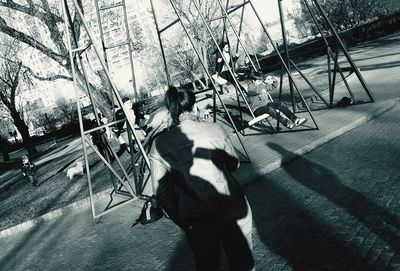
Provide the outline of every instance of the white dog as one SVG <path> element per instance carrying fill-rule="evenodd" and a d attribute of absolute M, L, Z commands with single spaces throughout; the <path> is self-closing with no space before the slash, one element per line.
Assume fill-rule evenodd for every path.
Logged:
<path fill-rule="evenodd" d="M 71 180 L 77 175 L 83 175 L 84 173 L 84 167 L 82 161 L 77 161 L 75 166 L 67 170 L 67 175 L 70 180 Z"/>

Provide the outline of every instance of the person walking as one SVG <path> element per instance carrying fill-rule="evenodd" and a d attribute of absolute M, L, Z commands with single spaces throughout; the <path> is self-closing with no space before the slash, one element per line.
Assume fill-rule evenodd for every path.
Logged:
<path fill-rule="evenodd" d="M 178 226 L 184 230 L 196 263 L 197 270 L 219 270 L 220 251 L 221 245 L 224 250 L 232 270 L 252 270 L 254 266 L 251 237 L 252 229 L 252 216 L 251 209 L 239 184 L 231 174 L 239 165 L 238 157 L 227 132 L 216 123 L 200 121 L 197 110 L 195 94 L 191 91 L 170 87 L 165 95 L 165 104 L 170 113 L 172 120 L 171 126 L 158 134 L 155 138 L 149 156 L 153 188 L 158 204 Z"/>
<path fill-rule="evenodd" d="M 22 162 L 22 166 L 21 170 L 24 177 L 26 177 L 33 186 L 38 187 L 39 185 L 36 172 L 36 168 L 35 164 L 30 161 L 28 157 L 28 156 L 25 155 L 21 157 Z"/>

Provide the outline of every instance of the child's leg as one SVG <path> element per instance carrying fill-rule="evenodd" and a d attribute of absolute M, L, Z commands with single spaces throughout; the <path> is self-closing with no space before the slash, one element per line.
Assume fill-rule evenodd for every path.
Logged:
<path fill-rule="evenodd" d="M 267 104 L 276 110 L 278 110 L 287 117 L 290 121 L 295 122 L 297 118 L 297 116 L 286 106 L 281 103 L 275 102 L 271 102 Z"/>

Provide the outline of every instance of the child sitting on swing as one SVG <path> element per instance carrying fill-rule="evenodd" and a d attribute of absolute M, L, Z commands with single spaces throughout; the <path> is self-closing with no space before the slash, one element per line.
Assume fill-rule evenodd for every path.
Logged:
<path fill-rule="evenodd" d="M 276 89 L 278 85 L 278 80 L 273 76 L 268 76 L 264 78 L 264 76 L 259 74 L 253 74 L 253 82 L 248 85 L 248 95 L 254 98 L 250 107 L 256 106 L 255 112 L 253 112 L 256 117 L 255 119 L 249 122 L 250 127 L 254 123 L 258 122 L 258 119 L 265 119 L 268 115 L 272 117 L 280 122 L 286 127 L 290 129 L 296 127 L 305 123 L 308 119 L 296 116 L 288 107 L 283 104 L 279 102 L 274 102 L 269 92 L 270 91 Z"/>

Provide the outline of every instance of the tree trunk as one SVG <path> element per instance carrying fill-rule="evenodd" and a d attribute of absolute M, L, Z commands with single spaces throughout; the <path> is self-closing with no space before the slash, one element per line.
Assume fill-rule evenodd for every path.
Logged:
<path fill-rule="evenodd" d="M 10 112 L 12 117 L 14 121 L 14 124 L 18 130 L 22 137 L 23 142 L 25 147 L 29 154 L 30 155 L 37 153 L 36 149 L 34 145 L 30 136 L 28 127 L 20 116 L 18 112 Z"/>
<path fill-rule="evenodd" d="M 9 161 L 10 159 L 9 153 L 6 149 L 2 149 L 1 151 L 3 158 L 4 161 Z"/>
<path fill-rule="evenodd" d="M 9 161 L 10 159 L 8 148 L 8 143 L 7 139 L 0 136 L 0 151 L 2 154 L 4 162 L 5 161 Z"/>

